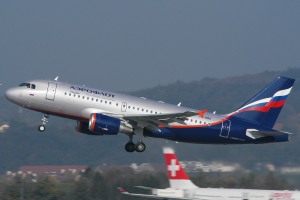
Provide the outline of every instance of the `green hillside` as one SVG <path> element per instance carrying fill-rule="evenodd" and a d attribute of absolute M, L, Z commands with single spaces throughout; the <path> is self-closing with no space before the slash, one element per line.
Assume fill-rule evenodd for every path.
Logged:
<path fill-rule="evenodd" d="M 174 143 L 174 142 L 157 139 L 146 138 L 147 150 L 143 153 L 127 153 L 123 148 L 128 139 L 125 135 L 114 136 L 103 136 L 95 137 L 77 133 L 75 129 L 75 121 L 51 117 L 45 133 L 39 133 L 37 130 L 42 114 L 20 108 L 7 101 L 3 96 L 0 100 L 0 125 L 7 123 L 11 126 L 6 132 L 0 134 L 0 171 L 17 169 L 20 165 L 88 165 L 93 166 L 112 165 L 149 162 L 159 163 L 163 162 L 161 151 L 161 146 L 170 145 L 174 147 L 182 160 L 219 160 L 238 163 L 250 167 L 259 162 L 266 162 L 278 165 L 300 165 L 300 152 L 298 148 L 300 140 L 298 134 L 300 130 L 300 108 L 298 104 L 300 100 L 300 87 L 297 81 L 275 126 L 281 129 L 295 133 L 292 137 L 292 141 L 285 143 L 254 145 L 211 145 Z M 219 113 L 228 113 L 236 109 L 271 81 L 279 75 L 293 77 L 300 81 L 300 69 L 290 69 L 282 72 L 264 72 L 259 74 L 217 79 L 208 78 L 187 83 L 179 81 L 175 83 L 134 92 L 130 94 L 175 104 L 182 102 L 183 106 L 199 109 L 205 109 Z"/>

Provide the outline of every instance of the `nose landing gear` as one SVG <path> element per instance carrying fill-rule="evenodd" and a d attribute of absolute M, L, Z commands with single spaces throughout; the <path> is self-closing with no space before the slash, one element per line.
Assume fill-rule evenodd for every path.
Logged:
<path fill-rule="evenodd" d="M 38 129 L 40 132 L 44 132 L 46 128 L 45 127 L 46 123 L 47 124 L 49 116 L 48 114 L 44 114 L 42 118 L 42 125 L 40 125 L 39 124 Z"/>

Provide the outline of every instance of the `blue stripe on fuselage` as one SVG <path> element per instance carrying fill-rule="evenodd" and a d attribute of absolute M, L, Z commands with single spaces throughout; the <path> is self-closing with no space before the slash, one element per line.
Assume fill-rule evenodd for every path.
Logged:
<path fill-rule="evenodd" d="M 228 136 L 226 133 L 227 128 L 222 130 L 225 131 L 225 136 L 220 136 L 221 132 L 222 124 L 220 124 L 213 126 L 200 127 L 186 128 L 160 128 L 161 132 L 157 131 L 153 132 L 149 131 L 145 131 L 145 136 L 153 137 L 158 138 L 163 138 L 176 141 L 191 143 L 214 144 L 235 144 L 258 143 L 266 143 L 275 142 L 288 141 L 289 137 L 286 135 L 268 136 L 255 139 L 251 138 L 246 135 L 246 130 L 250 128 L 263 131 L 276 131 L 269 128 L 259 126 L 259 125 L 251 123 L 232 117 L 231 120 L 231 125 L 234 124 L 234 126 L 230 126 L 230 130 Z"/>

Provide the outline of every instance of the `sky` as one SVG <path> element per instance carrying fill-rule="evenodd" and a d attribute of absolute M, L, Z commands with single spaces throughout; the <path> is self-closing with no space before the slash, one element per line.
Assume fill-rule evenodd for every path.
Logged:
<path fill-rule="evenodd" d="M 4 84 L 2 88 L 12 87 L 26 80 L 35 79 L 53 79 L 59 74 L 59 81 L 76 83 L 99 88 L 116 91 L 133 91 L 171 83 L 179 80 L 187 82 L 209 77 L 219 78 L 249 74 L 253 74 L 269 70 L 285 70 L 291 67 L 300 67 L 300 1 L 254 0 L 249 1 L 231 0 L 222 1 L 208 0 L 94 0 L 87 1 L 76 0 L 1 0 L 0 5 L 0 83 Z"/>

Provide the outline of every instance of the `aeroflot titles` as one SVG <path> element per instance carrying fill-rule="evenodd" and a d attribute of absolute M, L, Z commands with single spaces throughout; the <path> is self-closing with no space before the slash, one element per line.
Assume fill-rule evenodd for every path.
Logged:
<path fill-rule="evenodd" d="M 79 87 L 72 86 L 69 88 L 76 90 L 82 91 L 85 92 L 92 93 L 105 96 L 108 97 L 114 98 L 115 96 L 114 94 L 106 93 L 107 92 L 102 92 L 95 90 L 88 89 Z"/>

